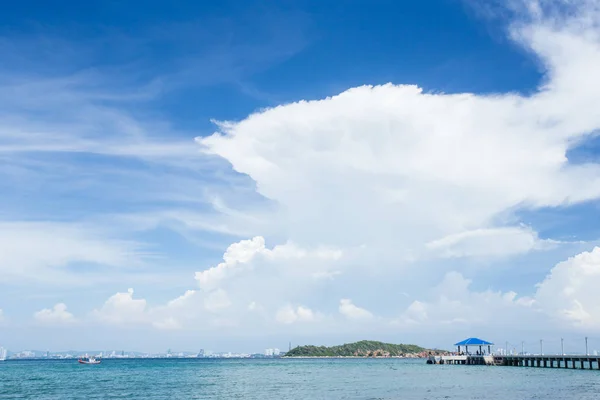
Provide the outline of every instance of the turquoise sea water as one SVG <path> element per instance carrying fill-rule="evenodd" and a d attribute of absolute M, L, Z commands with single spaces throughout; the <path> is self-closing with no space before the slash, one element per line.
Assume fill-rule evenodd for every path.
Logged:
<path fill-rule="evenodd" d="M 428 365 L 422 360 L 377 359 L 309 360 L 207 360 L 200 359 L 182 360 L 167 359 L 109 360 L 99 365 L 79 365 L 76 360 L 66 361 L 9 361 L 0 363 L 0 399 L 279 399 L 500 399 L 576 399 L 583 400 L 600 399 L 600 371 L 543 369 L 510 367 Z"/>

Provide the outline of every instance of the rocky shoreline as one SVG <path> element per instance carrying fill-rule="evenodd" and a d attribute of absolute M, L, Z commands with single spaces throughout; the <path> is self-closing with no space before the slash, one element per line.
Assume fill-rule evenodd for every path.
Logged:
<path fill-rule="evenodd" d="M 366 356 L 285 356 L 285 355 L 280 358 L 309 359 L 317 359 L 315 358 L 324 359 L 346 358 L 351 359 L 371 359 L 375 358 L 380 359 L 387 359 L 391 358 L 400 359 L 426 359 L 433 355 L 440 356 L 449 355 L 449 353 L 443 352 L 445 353 L 425 354 L 413 354 L 402 356 Z"/>

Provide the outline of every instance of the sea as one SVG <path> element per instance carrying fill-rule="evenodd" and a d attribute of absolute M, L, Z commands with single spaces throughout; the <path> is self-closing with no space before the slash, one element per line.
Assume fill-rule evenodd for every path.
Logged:
<path fill-rule="evenodd" d="M 0 363 L 0 399 L 262 399 L 369 399 L 462 399 L 561 399 L 596 400 L 600 398 L 600 371 L 482 366 L 428 365 L 422 360 L 388 359 L 159 359 L 104 359 L 100 365 L 79 365 L 76 360 L 5 361 Z"/>

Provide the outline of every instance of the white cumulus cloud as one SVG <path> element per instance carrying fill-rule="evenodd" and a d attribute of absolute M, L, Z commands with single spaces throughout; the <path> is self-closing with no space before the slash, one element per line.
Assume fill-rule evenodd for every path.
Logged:
<path fill-rule="evenodd" d="M 237 268 L 253 259 L 255 255 L 266 251 L 264 238 L 260 237 L 256 237 L 250 240 L 243 240 L 237 243 L 230 245 L 223 256 L 224 261 L 216 266 L 200 272 L 196 272 L 195 277 L 200 287 L 204 289 L 213 289 L 217 287 L 220 281 L 224 279 L 229 275 L 234 274 Z"/>
<path fill-rule="evenodd" d="M 524 318 L 530 318 L 535 312 L 533 308 L 534 299 L 527 297 L 518 297 L 517 293 L 487 290 L 483 291 L 472 291 L 471 286 L 472 281 L 461 274 L 453 271 L 446 274 L 441 283 L 424 294 L 425 300 L 415 300 L 407 307 L 402 316 L 401 323 L 411 325 L 419 325 L 425 327 L 442 327 L 446 325 L 458 326 L 462 329 L 499 324 L 506 328 L 522 322 Z"/>
<path fill-rule="evenodd" d="M 221 282 L 245 270 L 252 270 L 255 266 L 251 262 L 257 257 L 261 258 L 260 262 L 264 264 L 293 260 L 310 259 L 316 260 L 335 261 L 339 260 L 342 256 L 341 250 L 337 249 L 320 247 L 314 250 L 309 250 L 301 248 L 293 243 L 287 243 L 283 245 L 278 245 L 270 249 L 266 248 L 265 243 L 265 238 L 258 236 L 248 240 L 242 240 L 229 246 L 223 256 L 223 262 L 215 266 L 202 271 L 196 272 L 195 277 L 200 287 L 205 290 L 212 290 L 217 288 Z"/>
<path fill-rule="evenodd" d="M 372 317 L 372 313 L 365 309 L 357 306 L 353 304 L 352 300 L 348 299 L 340 299 L 339 312 L 346 317 L 350 319 L 367 319 Z"/>
<path fill-rule="evenodd" d="M 187 290 L 183 295 L 176 298 L 168 302 L 167 306 L 173 308 L 177 308 L 184 307 L 190 303 L 197 294 L 198 293 L 194 290 Z"/>
<path fill-rule="evenodd" d="M 133 299 L 134 290 L 130 288 L 125 292 L 119 292 L 110 297 L 100 308 L 93 311 L 92 315 L 101 321 L 114 324 L 134 324 L 147 322 L 149 318 L 147 311 L 147 303 L 145 299 Z"/>
<path fill-rule="evenodd" d="M 63 303 L 57 303 L 53 308 L 49 309 L 43 309 L 34 313 L 34 319 L 39 322 L 43 323 L 52 324 L 57 324 L 72 323 L 76 320 L 73 314 L 67 311 L 67 306 Z"/>
<path fill-rule="evenodd" d="M 204 305 L 207 310 L 212 312 L 216 312 L 220 310 L 228 308 L 232 304 L 226 291 L 222 289 L 218 289 L 212 292 L 207 295 L 204 301 Z"/>
<path fill-rule="evenodd" d="M 549 274 L 539 285 L 535 295 L 536 305 L 550 316 L 579 327 L 600 329 L 600 298 L 597 289 L 600 284 L 600 246 L 589 252 L 584 252 L 559 263 L 551 270 Z"/>
<path fill-rule="evenodd" d="M 292 324 L 298 322 L 310 322 L 315 320 L 317 316 L 312 310 L 306 307 L 302 306 L 298 306 L 294 308 L 293 306 L 288 304 L 280 308 L 277 312 L 275 317 L 277 322 L 285 324 Z"/>
<path fill-rule="evenodd" d="M 441 283 L 424 294 L 421 299 L 413 301 L 403 313 L 400 322 L 406 326 L 416 325 L 426 327 L 450 325 L 461 328 L 478 326 L 491 328 L 500 325 L 504 328 L 510 326 L 514 328 L 523 323 L 534 324 L 540 329 L 571 329 L 593 331 L 600 329 L 600 307 L 596 288 L 600 283 L 600 247 L 595 247 L 592 251 L 584 252 L 556 264 L 545 279 L 537 284 L 537 290 L 530 296 L 518 296 L 516 292 L 484 291 L 472 291 L 471 280 L 456 272 L 447 273 Z"/>
<path fill-rule="evenodd" d="M 535 232 L 529 232 L 514 221 L 514 211 L 573 204 L 600 198 L 600 167 L 597 163 L 573 164 L 567 158 L 567 151 L 600 127 L 600 117 L 593 105 L 600 100 L 600 80 L 593 71 L 600 69 L 600 47 L 597 8 L 582 7 L 556 23 L 553 16 L 542 15 L 511 27 L 511 37 L 538 57 L 546 72 L 546 77 L 536 93 L 524 95 L 513 93 L 493 95 L 426 93 L 419 86 L 395 84 L 356 87 L 326 99 L 296 102 L 260 111 L 238 122 L 222 122 L 214 135 L 196 139 L 205 152 L 219 156 L 230 162 L 234 169 L 255 181 L 258 192 L 279 206 L 273 223 L 298 243 L 326 243 L 344 248 L 364 244 L 398 254 L 423 254 L 429 243 L 440 244 L 439 240 L 458 240 L 447 254 L 510 255 L 534 250 L 540 244 Z M 480 247 L 476 243 L 493 234 L 506 246 L 496 246 L 491 241 Z"/>

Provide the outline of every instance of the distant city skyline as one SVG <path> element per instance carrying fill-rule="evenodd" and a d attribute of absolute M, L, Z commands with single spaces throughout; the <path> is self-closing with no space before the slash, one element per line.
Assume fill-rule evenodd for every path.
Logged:
<path fill-rule="evenodd" d="M 277 349 L 267 349 L 263 352 L 242 352 L 242 353 L 226 351 L 222 352 L 216 352 L 208 351 L 204 354 L 187 351 L 183 351 L 173 352 L 169 351 L 156 353 L 154 352 L 140 352 L 126 351 L 106 350 L 102 351 L 94 350 L 75 350 L 58 352 L 27 350 L 23 350 L 12 352 L 6 349 L 0 347 L 0 359 L 3 355 L 8 359 L 75 359 L 83 355 L 93 355 L 97 357 L 110 359 L 143 358 L 268 358 L 279 357 L 282 353 Z"/>
<path fill-rule="evenodd" d="M 170 348 L 162 352 L 139 351 L 123 350 L 100 350 L 96 349 L 78 350 L 75 349 L 62 351 L 28 349 L 12 350 L 0 346 L 0 356 L 5 353 L 13 358 L 45 358 L 61 356 L 75 357 L 87 353 L 98 355 L 104 358 L 117 358 L 146 357 L 161 357 L 168 358 L 172 357 L 191 358 L 212 358 L 216 357 L 223 358 L 241 358 L 253 356 L 266 357 L 276 357 L 282 354 L 281 350 L 277 348 L 268 348 L 262 351 L 233 352 L 228 350 L 222 351 L 217 351 L 201 349 L 197 351 L 183 350 L 173 350 Z"/>

